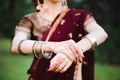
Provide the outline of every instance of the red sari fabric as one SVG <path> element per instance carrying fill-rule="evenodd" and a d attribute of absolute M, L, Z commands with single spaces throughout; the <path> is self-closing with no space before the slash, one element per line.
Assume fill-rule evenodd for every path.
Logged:
<path fill-rule="evenodd" d="M 89 11 L 85 10 L 81 10 L 72 8 L 73 9 L 70 9 L 61 21 L 59 25 L 57 27 L 55 31 L 52 35 L 50 39 L 48 40 L 51 41 L 63 41 L 67 40 L 72 39 L 76 42 L 80 41 L 83 36 L 87 34 L 86 33 L 83 28 L 84 28 L 83 23 L 85 22 L 86 18 L 87 15 L 91 15 L 92 16 Z M 75 65 L 77 64 L 72 64 L 68 70 L 64 73 L 48 72 L 47 69 L 49 68 L 50 60 L 43 58 L 39 61 L 37 65 L 36 64 L 38 60 L 35 56 L 32 64 L 29 70 L 28 69 L 28 74 L 32 75 L 31 76 L 31 78 L 29 80 L 33 78 L 33 80 L 73 80 L 74 73 L 75 69 Z M 85 60 L 86 64 L 83 64 L 82 67 L 82 80 L 94 80 L 94 51 L 87 51 L 89 52 L 85 52 L 85 57 L 84 62 Z M 46 38 L 50 30 L 51 29 L 47 29 L 44 34 L 41 40 L 44 41 Z M 55 19 L 52 24 L 53 24 L 58 17 L 59 15 L 55 18 Z"/>

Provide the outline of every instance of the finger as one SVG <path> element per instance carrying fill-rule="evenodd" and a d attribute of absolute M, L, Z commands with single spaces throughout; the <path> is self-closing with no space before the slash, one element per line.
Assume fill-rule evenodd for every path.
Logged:
<path fill-rule="evenodd" d="M 67 63 L 66 61 L 63 61 L 60 65 L 56 70 L 56 72 L 61 72 Z"/>
<path fill-rule="evenodd" d="M 74 54 L 75 54 L 75 55 L 77 59 L 79 54 L 76 49 L 76 48 L 75 44 L 76 45 L 75 41 L 71 40 L 70 39 L 71 44 L 70 42 L 70 47 Z"/>
<path fill-rule="evenodd" d="M 75 41 L 71 40 L 70 40 L 67 42 L 71 50 L 74 54 L 75 55 L 75 59 L 78 60 L 79 56 L 79 54 L 76 49 L 75 45 L 76 45 Z"/>
<path fill-rule="evenodd" d="M 69 66 L 70 67 L 72 63 L 71 61 L 67 61 L 67 62 L 60 72 L 62 73 L 68 70 Z"/>
<path fill-rule="evenodd" d="M 68 44 L 68 43 L 65 42 L 67 41 L 63 42 L 64 47 L 62 47 L 62 51 L 61 52 L 66 55 L 69 59 L 73 61 L 74 59 L 75 61 L 75 57 L 70 48 Z"/>
<path fill-rule="evenodd" d="M 84 58 L 85 57 L 83 53 L 83 50 L 79 48 L 80 47 L 76 44 L 75 43 L 75 47 L 80 56 L 82 56 Z"/>
<path fill-rule="evenodd" d="M 63 54 L 67 56 L 70 60 L 75 61 L 75 56 L 71 50 L 69 49 L 71 48 L 66 47 L 62 52 Z"/>
<path fill-rule="evenodd" d="M 75 56 L 75 61 L 76 59 L 75 63 L 79 58 L 79 55 L 77 51 L 73 45 L 71 45 L 70 48 L 74 54 Z"/>
<path fill-rule="evenodd" d="M 55 69 L 59 67 L 59 66 L 63 61 L 65 57 L 64 58 L 63 54 L 59 53 L 61 54 L 57 54 L 50 62 L 50 66 L 48 70 L 49 71 L 54 71 L 57 70 Z"/>
<path fill-rule="evenodd" d="M 68 50 L 69 54 L 73 59 L 75 62 L 76 60 L 76 56 L 74 50 L 75 52 L 74 48 L 69 47 L 65 50 Z"/>
<path fill-rule="evenodd" d="M 77 46 L 76 48 L 79 54 L 79 61 L 82 62 L 82 59 L 85 58 L 83 52 L 81 48 L 80 50 Z"/>
<path fill-rule="evenodd" d="M 61 63 L 58 61 L 60 59 L 56 59 L 59 57 L 55 56 L 50 62 L 50 66 L 48 70 L 49 71 L 54 71 L 56 67 L 57 66 Z"/>
<path fill-rule="evenodd" d="M 55 67 L 55 64 L 52 62 L 50 62 L 50 65 L 48 71 L 53 71 Z"/>

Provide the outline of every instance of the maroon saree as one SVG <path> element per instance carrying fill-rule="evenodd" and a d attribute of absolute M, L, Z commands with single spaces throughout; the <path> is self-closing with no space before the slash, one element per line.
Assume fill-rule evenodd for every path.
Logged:
<path fill-rule="evenodd" d="M 87 15 L 91 15 L 92 16 L 89 11 L 83 10 L 79 10 L 72 8 L 71 10 L 67 12 L 67 13 L 61 21 L 52 35 L 49 40 L 50 41 L 63 41 L 67 40 L 72 39 L 76 42 L 80 41 L 85 34 L 86 36 L 86 31 L 85 33 L 83 23 L 85 22 L 86 18 Z M 47 59 L 43 58 L 38 61 L 38 60 L 35 56 L 32 64 L 29 70 L 28 69 L 28 74 L 30 74 L 30 76 L 29 80 L 75 80 L 74 77 L 76 69 L 76 64 L 73 63 L 67 71 L 63 73 L 49 72 L 47 71 L 48 67 L 49 69 L 50 59 Z M 94 51 L 89 51 L 84 53 L 85 55 L 84 64 L 82 64 L 82 80 L 94 80 Z M 44 32 L 44 36 L 43 34 L 42 38 L 37 38 L 43 41 L 45 40 L 50 30 L 50 28 L 49 28 Z M 59 15 L 55 18 L 55 19 L 52 24 L 53 24 L 58 17 Z M 32 36 L 30 37 L 35 37 L 35 35 L 31 33 Z M 31 20 L 32 21 L 32 18 L 27 17 Z M 33 21 L 32 24 L 35 25 L 35 24 Z M 55 55 L 56 54 L 53 54 L 53 58 Z"/>

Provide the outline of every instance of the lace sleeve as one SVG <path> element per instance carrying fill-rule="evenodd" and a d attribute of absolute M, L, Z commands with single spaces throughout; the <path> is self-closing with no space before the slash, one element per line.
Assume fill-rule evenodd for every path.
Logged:
<path fill-rule="evenodd" d="M 15 34 L 17 34 L 18 32 L 22 32 L 25 33 L 29 38 L 30 36 L 31 30 L 33 25 L 32 24 L 31 20 L 26 17 L 23 17 L 19 23 L 17 25 L 15 29 Z"/>
<path fill-rule="evenodd" d="M 96 24 L 96 21 L 94 17 L 93 18 L 92 13 L 88 12 L 87 13 L 85 17 L 84 24 L 84 26 L 86 26 L 90 23 L 95 22 Z"/>

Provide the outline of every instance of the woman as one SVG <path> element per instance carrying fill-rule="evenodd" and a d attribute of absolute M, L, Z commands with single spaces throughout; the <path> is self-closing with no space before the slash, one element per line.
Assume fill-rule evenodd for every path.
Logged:
<path fill-rule="evenodd" d="M 106 40 L 107 36 L 107 34 L 101 26 L 97 24 L 97 23 L 90 12 L 86 10 L 78 9 L 73 9 L 75 8 L 69 9 L 67 6 L 67 2 L 64 0 L 37 0 L 33 0 L 35 7 L 38 12 L 32 13 L 24 16 L 16 27 L 15 31 L 15 35 L 12 44 L 12 52 L 16 53 L 27 54 L 33 53 L 34 55 L 34 59 L 32 64 L 29 70 L 28 69 L 28 74 L 30 74 L 29 80 L 82 80 L 94 80 L 94 52 L 95 46 L 96 46 L 102 43 Z M 82 69 L 82 77 L 81 74 L 81 67 Z"/>

